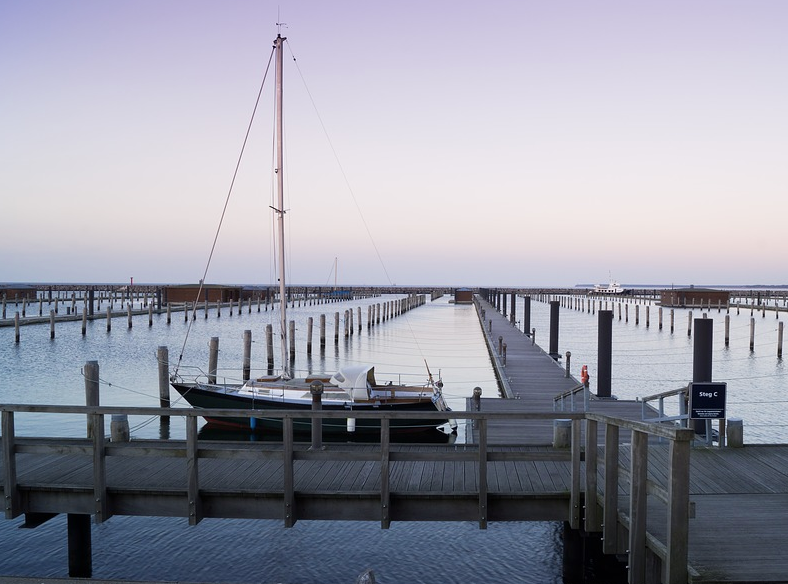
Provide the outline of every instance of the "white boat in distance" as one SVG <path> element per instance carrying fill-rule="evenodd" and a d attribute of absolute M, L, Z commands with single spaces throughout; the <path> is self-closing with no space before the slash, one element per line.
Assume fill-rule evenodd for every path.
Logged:
<path fill-rule="evenodd" d="M 625 292 L 625 289 L 616 281 L 611 278 L 607 284 L 595 284 L 593 289 L 593 293 L 598 294 L 621 294 Z"/>

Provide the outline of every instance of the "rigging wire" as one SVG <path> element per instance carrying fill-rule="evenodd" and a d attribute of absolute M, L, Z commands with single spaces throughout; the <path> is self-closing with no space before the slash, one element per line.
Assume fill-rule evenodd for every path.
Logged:
<path fill-rule="evenodd" d="M 333 156 L 355 207 L 366 232 L 372 247 L 383 271 L 386 279 L 389 285 L 393 286 L 393 281 L 391 277 L 365 217 L 360 205 L 336 150 L 314 99 L 305 79 L 291 46 L 289 40 L 285 39 L 294 63 L 306 92 Z M 420 346 L 414 332 L 410 330 L 420 354 L 423 354 Z M 410 327 L 410 319 L 405 314 L 405 321 Z"/>
<path fill-rule="evenodd" d="M 200 282 L 193 308 L 192 318 L 187 329 L 175 369 L 173 374 L 177 375 L 193 323 L 196 319 L 197 304 L 200 299 L 208 272 L 216 247 L 225 216 L 241 164 L 251 131 L 255 116 L 268 75 L 274 54 L 274 49 L 272 49 L 260 86 L 240 150 L 221 214 L 214 237 L 204 271 L 203 276 Z"/>

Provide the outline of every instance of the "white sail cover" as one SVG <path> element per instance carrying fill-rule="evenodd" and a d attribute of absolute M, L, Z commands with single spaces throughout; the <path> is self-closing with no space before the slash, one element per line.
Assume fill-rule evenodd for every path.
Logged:
<path fill-rule="evenodd" d="M 346 391 L 351 395 L 352 399 L 369 399 L 371 387 L 376 385 L 374 374 L 374 365 L 355 365 L 342 368 L 335 373 L 330 380 L 331 383 Z"/>

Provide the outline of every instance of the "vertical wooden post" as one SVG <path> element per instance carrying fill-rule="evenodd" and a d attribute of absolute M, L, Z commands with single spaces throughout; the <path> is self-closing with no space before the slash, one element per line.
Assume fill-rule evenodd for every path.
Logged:
<path fill-rule="evenodd" d="M 312 355 L 312 347 L 313 325 L 313 317 L 309 316 L 307 323 L 307 355 Z M 361 320 L 359 315 L 359 317 L 359 323 Z"/>
<path fill-rule="evenodd" d="M 777 355 L 778 359 L 782 358 L 783 348 L 783 338 L 784 324 L 781 320 L 778 324 L 778 332 L 777 351 Z"/>
<path fill-rule="evenodd" d="M 755 321 L 754 317 L 751 317 L 750 322 L 750 336 L 749 347 L 751 352 L 754 351 L 755 331 Z"/>
<path fill-rule="evenodd" d="M 157 350 L 158 376 L 160 407 L 165 408 L 170 406 L 170 398 L 169 371 L 168 350 L 168 346 L 159 346 Z"/>
<path fill-rule="evenodd" d="M 320 336 L 320 344 L 321 354 L 325 350 L 326 342 L 326 319 L 325 314 L 321 314 L 319 318 Z"/>
<path fill-rule="evenodd" d="M 129 302 L 127 306 L 127 317 L 128 329 L 132 328 L 132 302 Z"/>
<path fill-rule="evenodd" d="M 112 514 L 108 503 L 106 477 L 105 432 L 104 415 L 100 413 L 88 414 L 92 421 L 91 422 L 93 434 L 92 438 L 93 444 L 93 479 L 94 501 L 94 513 L 95 523 L 99 524 L 110 518 Z"/>
<path fill-rule="evenodd" d="M 20 499 L 17 487 L 16 456 L 15 446 L 14 415 L 13 411 L 2 410 L 2 459 L 4 463 L 4 497 L 5 519 L 12 519 L 18 516 L 21 512 L 19 503 Z"/>
<path fill-rule="evenodd" d="M 585 450 L 585 502 L 584 527 L 585 531 L 591 533 L 596 532 L 600 532 L 602 528 L 600 515 L 598 511 L 597 496 L 598 488 L 597 483 L 598 453 L 597 435 L 598 431 L 598 424 L 596 420 L 586 419 Z"/>
<path fill-rule="evenodd" d="M 83 369 L 85 384 L 86 406 L 99 406 L 99 366 L 98 361 L 87 361 Z M 90 414 L 87 418 L 87 437 L 92 439 L 96 430 L 94 427 L 94 421 Z"/>
<path fill-rule="evenodd" d="M 273 332 L 272 325 L 268 324 L 265 329 L 266 339 L 267 364 L 270 375 L 274 367 L 274 355 L 273 336 Z"/>
<path fill-rule="evenodd" d="M 52 310 L 50 310 L 50 339 L 54 339 L 55 337 L 55 312 Z"/>
<path fill-rule="evenodd" d="M 15 315 L 14 319 L 15 333 L 15 343 L 19 343 L 20 341 L 20 316 L 19 312 L 16 312 Z"/>
<path fill-rule="evenodd" d="M 198 440 L 197 419 L 197 415 L 186 415 L 186 421 L 187 446 L 186 451 L 187 493 L 189 516 L 189 525 L 196 525 L 202 520 L 202 504 L 199 492 L 198 457 Z"/>
<path fill-rule="evenodd" d="M 323 383 L 317 379 L 310 384 L 310 391 L 312 398 L 312 411 L 322 411 L 322 396 L 324 388 Z M 311 432 L 312 442 L 311 449 L 318 450 L 322 448 L 322 418 L 316 417 L 311 419 Z"/>
<path fill-rule="evenodd" d="M 632 430 L 632 449 L 630 465 L 630 506 L 629 513 L 630 519 L 628 563 L 629 567 L 629 580 L 631 584 L 645 582 L 646 560 L 647 493 L 648 449 L 648 435 L 643 432 Z"/>
<path fill-rule="evenodd" d="M 83 311 L 82 315 L 81 328 L 81 332 L 82 336 L 86 336 L 87 318 L 87 311 Z"/>
<path fill-rule="evenodd" d="M 293 418 L 288 415 L 283 420 L 283 488 L 284 510 L 284 527 L 293 527 L 296 521 L 295 514 L 294 479 L 293 436 Z"/>
<path fill-rule="evenodd" d="M 243 335 L 243 355 L 242 374 L 244 383 L 250 379 L 251 371 L 251 358 L 252 336 L 252 330 L 244 330 Z"/>
<path fill-rule="evenodd" d="M 334 316 L 335 324 L 334 341 L 335 345 L 339 345 L 339 323 L 340 319 L 339 316 L 339 312 L 335 312 Z"/>
<path fill-rule="evenodd" d="M 582 453 L 581 430 L 582 419 L 572 419 L 571 444 L 571 463 L 572 467 L 571 476 L 570 507 L 570 526 L 574 529 L 580 529 L 580 497 L 581 475 L 581 457 Z"/>
<path fill-rule="evenodd" d="M 209 344 L 209 353 L 208 376 L 208 384 L 216 384 L 217 380 L 218 359 L 219 345 L 219 337 L 211 337 Z"/>
<path fill-rule="evenodd" d="M 488 504 L 487 497 L 488 493 L 487 476 L 487 418 L 481 418 L 478 420 L 479 440 L 478 451 L 479 449 L 478 474 L 479 504 L 479 529 L 487 529 L 488 511 Z"/>
<path fill-rule="evenodd" d="M 619 453 L 619 426 L 607 423 L 605 429 L 605 458 L 603 524 L 603 552 L 609 555 L 618 553 L 618 540 L 617 536 L 618 516 L 618 475 Z"/>
<path fill-rule="evenodd" d="M 295 321 L 291 320 L 289 323 L 289 356 L 291 363 L 295 361 L 296 350 L 295 339 Z"/>
<path fill-rule="evenodd" d="M 669 450 L 668 473 L 668 515 L 666 545 L 666 556 L 664 570 L 665 584 L 685 584 L 688 580 L 687 564 L 688 560 L 690 499 L 689 491 L 690 473 L 690 449 L 691 431 L 683 431 L 670 441 Z"/>
<path fill-rule="evenodd" d="M 390 526 L 391 517 L 390 514 L 390 443 L 389 418 L 381 418 L 381 510 L 381 529 L 388 529 Z"/>

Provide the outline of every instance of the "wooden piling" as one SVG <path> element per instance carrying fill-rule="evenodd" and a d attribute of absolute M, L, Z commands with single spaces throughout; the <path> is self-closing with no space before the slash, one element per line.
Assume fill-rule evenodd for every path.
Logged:
<path fill-rule="evenodd" d="M 307 355 L 312 355 L 312 346 L 313 324 L 313 317 L 309 316 L 307 323 Z M 360 321 L 360 315 L 359 317 L 359 323 Z"/>
<path fill-rule="evenodd" d="M 83 369 L 85 385 L 86 406 L 99 406 L 99 366 L 98 361 L 87 361 Z M 91 440 L 94 436 L 94 420 L 92 415 L 87 415 L 87 437 Z"/>
<path fill-rule="evenodd" d="M 157 350 L 158 376 L 160 407 L 170 407 L 170 397 L 168 347 L 166 346 L 159 346 Z"/>
<path fill-rule="evenodd" d="M 274 366 L 274 353 L 273 332 L 273 328 L 271 324 L 267 324 L 265 330 L 266 337 L 266 341 L 267 363 L 269 372 L 273 370 Z"/>
<path fill-rule="evenodd" d="M 243 381 L 245 382 L 250 379 L 251 369 L 251 358 L 252 336 L 252 330 L 244 330 L 243 335 Z"/>
<path fill-rule="evenodd" d="M 217 380 L 218 357 L 219 347 L 219 337 L 211 337 L 209 345 L 209 354 L 208 377 L 208 384 L 215 384 Z"/>

